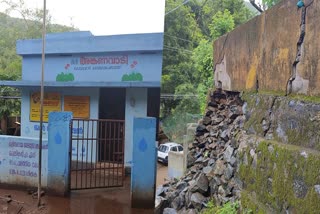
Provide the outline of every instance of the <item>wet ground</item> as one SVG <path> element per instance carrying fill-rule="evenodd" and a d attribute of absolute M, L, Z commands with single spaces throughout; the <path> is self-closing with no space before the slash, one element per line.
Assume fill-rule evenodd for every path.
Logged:
<path fill-rule="evenodd" d="M 4 197 L 6 195 L 10 195 L 13 200 L 9 203 L 0 198 L 0 214 L 48 214 L 101 214 L 149 214 L 153 213 L 153 210 L 137 209 L 131 209 L 130 198 L 130 177 L 126 178 L 124 187 L 120 188 L 106 189 L 82 190 L 72 192 L 70 198 L 45 196 L 41 199 L 44 205 L 41 209 L 37 209 L 37 199 L 28 194 L 27 191 L 21 191 L 0 189 L 0 197 Z M 167 177 L 167 167 L 166 167 L 158 163 L 157 178 L 157 186 L 164 183 L 165 180 L 163 179 Z"/>

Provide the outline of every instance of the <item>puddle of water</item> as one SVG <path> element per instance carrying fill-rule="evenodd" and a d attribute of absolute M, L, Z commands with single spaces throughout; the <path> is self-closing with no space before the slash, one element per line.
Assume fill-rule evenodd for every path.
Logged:
<path fill-rule="evenodd" d="M 154 210 L 134 209 L 131 208 L 130 191 L 130 180 L 128 177 L 125 181 L 125 184 L 123 188 L 101 189 L 86 190 L 74 191 L 71 194 L 70 198 L 48 197 L 47 201 L 49 208 L 50 213 L 54 214 L 56 213 L 61 214 L 65 213 L 76 214 L 116 214 L 152 214 Z"/>
<path fill-rule="evenodd" d="M 125 199 L 126 198 L 117 197 L 117 199 L 109 199 L 102 196 L 97 196 L 93 197 L 72 197 L 69 199 L 66 198 L 62 201 L 61 198 L 48 198 L 49 209 L 49 213 L 56 214 L 70 213 L 71 214 L 108 214 L 106 213 L 115 214 L 149 214 L 153 213 L 153 210 L 132 209 Z"/>

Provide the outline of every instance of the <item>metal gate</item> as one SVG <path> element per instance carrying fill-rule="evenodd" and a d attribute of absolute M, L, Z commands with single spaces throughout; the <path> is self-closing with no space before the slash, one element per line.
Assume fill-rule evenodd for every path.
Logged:
<path fill-rule="evenodd" d="M 70 138 L 70 174 L 69 179 L 70 190 L 90 189 L 97 188 L 119 187 L 123 186 L 124 182 L 124 120 L 92 119 L 73 119 L 70 124 L 71 137 Z"/>

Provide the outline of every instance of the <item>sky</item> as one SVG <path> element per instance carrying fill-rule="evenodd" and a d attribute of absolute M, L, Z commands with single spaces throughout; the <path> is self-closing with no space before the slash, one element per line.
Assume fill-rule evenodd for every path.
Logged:
<path fill-rule="evenodd" d="M 81 30 L 89 30 L 95 35 L 112 35 L 121 34 L 140 33 L 163 32 L 164 26 L 165 0 L 47 0 L 47 8 L 51 14 L 53 23 L 68 25 L 72 24 L 77 28 Z M 24 0 L 27 6 L 31 8 L 43 8 L 43 0 Z"/>

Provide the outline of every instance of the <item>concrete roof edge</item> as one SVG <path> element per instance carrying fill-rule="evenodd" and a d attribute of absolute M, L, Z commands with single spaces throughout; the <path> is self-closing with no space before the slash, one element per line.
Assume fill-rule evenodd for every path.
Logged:
<path fill-rule="evenodd" d="M 81 36 L 77 36 L 73 37 L 72 34 L 68 34 L 68 36 L 62 36 L 66 33 L 62 33 L 60 37 L 58 33 L 54 36 L 47 38 L 46 43 L 46 53 L 49 54 L 77 53 L 87 53 L 110 52 L 115 52 L 138 51 L 144 50 L 145 51 L 163 51 L 163 33 L 155 33 L 133 34 L 128 34 L 105 36 L 96 36 L 90 35 L 86 33 Z M 42 43 L 41 39 L 32 39 L 28 40 L 17 40 L 17 54 L 22 55 L 36 55 L 41 54 L 42 47 Z"/>
<path fill-rule="evenodd" d="M 146 81 L 140 82 L 136 81 L 126 82 L 77 82 L 63 82 L 49 81 L 45 81 L 44 84 L 45 87 L 90 87 L 94 88 L 111 87 L 123 87 L 127 88 L 134 87 L 161 87 L 161 86 L 160 82 L 152 81 Z M 21 80 L 19 81 L 0 81 L 0 86 L 7 86 L 19 88 L 34 87 L 40 87 L 40 81 L 35 81 Z"/>

